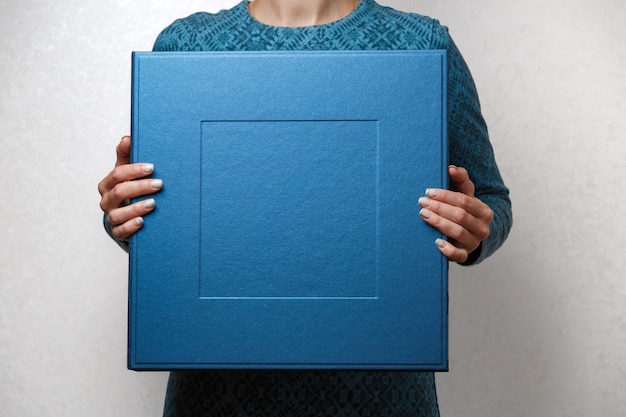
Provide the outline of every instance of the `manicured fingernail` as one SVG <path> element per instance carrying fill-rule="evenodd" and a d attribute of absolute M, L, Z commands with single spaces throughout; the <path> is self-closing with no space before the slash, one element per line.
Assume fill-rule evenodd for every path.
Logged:
<path fill-rule="evenodd" d="M 151 209 L 155 207 L 155 200 L 151 198 L 144 201 L 144 208 L 149 209 Z"/>
<path fill-rule="evenodd" d="M 134 224 L 137 226 L 142 226 L 144 223 L 144 221 L 142 217 L 139 217 L 134 219 Z"/>
<path fill-rule="evenodd" d="M 418 200 L 418 204 L 422 207 L 426 207 L 430 205 L 431 201 L 431 200 L 426 197 L 420 197 Z"/>
<path fill-rule="evenodd" d="M 162 180 L 158 179 L 155 179 L 150 181 L 150 185 L 154 188 L 158 189 L 162 188 L 163 183 Z"/>
<path fill-rule="evenodd" d="M 436 189 L 428 188 L 425 192 L 426 196 L 431 197 L 436 197 L 438 193 Z"/>
<path fill-rule="evenodd" d="M 153 172 L 154 170 L 154 165 L 149 163 L 142 165 L 142 169 L 144 173 L 149 174 Z"/>
<path fill-rule="evenodd" d="M 419 213 L 422 218 L 426 219 L 430 219 L 432 215 L 432 213 L 430 210 L 426 209 L 421 209 Z"/>
<path fill-rule="evenodd" d="M 439 238 L 435 240 L 435 243 L 437 247 L 442 248 L 445 246 L 445 240 L 440 238 Z"/>

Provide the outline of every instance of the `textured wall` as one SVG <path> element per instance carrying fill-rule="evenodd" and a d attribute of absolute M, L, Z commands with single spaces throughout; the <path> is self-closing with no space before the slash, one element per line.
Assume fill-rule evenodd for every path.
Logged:
<path fill-rule="evenodd" d="M 626 64 L 626 10 L 620 0 L 562 0 L 391 1 L 385 4 L 438 17 L 450 30 L 473 70 L 503 176 L 513 192 L 515 228 L 503 249 L 479 267 L 451 269 L 451 372 L 437 376 L 443 416 L 619 416 L 626 410 L 626 284 L 621 282 L 626 270 L 626 221 L 624 217 L 626 177 L 626 79 L 622 74 Z M 3 239 L 0 254 L 0 416 L 155 416 L 161 410 L 166 375 L 159 373 L 135 373 L 126 370 L 126 257 L 102 232 L 96 184 L 112 167 L 116 142 L 129 128 L 130 50 L 149 50 L 156 35 L 171 20 L 200 9 L 212 11 L 232 5 L 235 1 L 81 1 L 7 0 L 0 2 L 0 226 Z"/>

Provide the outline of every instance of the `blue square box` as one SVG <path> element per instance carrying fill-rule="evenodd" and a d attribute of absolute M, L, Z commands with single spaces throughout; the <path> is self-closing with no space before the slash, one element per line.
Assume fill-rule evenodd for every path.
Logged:
<path fill-rule="evenodd" d="M 427 187 L 446 187 L 446 51 L 358 51 L 354 52 L 267 52 L 133 53 L 132 161 L 155 163 L 155 177 L 164 179 L 164 190 L 156 196 L 158 206 L 131 241 L 129 307 L 129 368 L 134 369 L 388 369 L 447 370 L 447 262 L 433 244 L 439 234 L 420 220 L 417 200 Z"/>

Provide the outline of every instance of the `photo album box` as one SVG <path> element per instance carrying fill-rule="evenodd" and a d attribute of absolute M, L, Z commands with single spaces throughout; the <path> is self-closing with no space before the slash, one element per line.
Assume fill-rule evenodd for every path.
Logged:
<path fill-rule="evenodd" d="M 163 189 L 155 195 L 156 207 L 130 241 L 128 367 L 137 370 L 208 369 L 301 369 L 446 370 L 448 365 L 448 262 L 433 244 L 440 234 L 420 219 L 418 200 L 428 187 L 447 188 L 446 51 L 383 51 L 267 52 L 137 52 L 133 53 L 132 93 L 132 161 L 154 163 L 154 178 L 163 179 Z"/>

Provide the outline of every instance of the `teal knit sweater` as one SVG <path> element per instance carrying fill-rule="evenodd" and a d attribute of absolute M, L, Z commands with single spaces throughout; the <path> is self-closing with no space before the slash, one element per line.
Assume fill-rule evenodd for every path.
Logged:
<path fill-rule="evenodd" d="M 510 201 L 496 164 L 474 84 L 469 70 L 447 31 L 438 21 L 419 15 L 400 12 L 377 4 L 374 0 L 361 0 L 359 6 L 348 16 L 336 22 L 317 26 L 294 28 L 267 26 L 257 21 L 249 14 L 246 1 L 215 14 L 200 12 L 174 22 L 159 35 L 154 46 L 154 51 L 191 51 L 294 50 L 443 49 L 448 51 L 449 79 L 448 113 L 449 163 L 467 168 L 476 187 L 476 196 L 491 207 L 494 212 L 490 235 L 471 256 L 467 263 L 477 263 L 491 255 L 505 240 L 512 223 Z M 171 372 L 166 395 L 164 416 L 248 416 L 252 417 L 305 416 L 439 416 L 433 373 L 420 372 L 324 371 L 223 371 L 198 372 Z"/>
<path fill-rule="evenodd" d="M 212 14 L 201 12 L 175 21 L 158 36 L 154 46 L 154 51 L 201 51 L 212 50 L 225 51 L 262 50 L 349 50 L 440 49 L 448 51 L 448 107 L 449 163 L 467 168 L 476 187 L 476 196 L 489 205 L 494 212 L 489 238 L 484 241 L 480 250 L 473 254 L 468 263 L 478 263 L 492 254 L 505 241 L 512 223 L 512 217 L 508 191 L 503 182 L 496 164 L 486 125 L 481 113 L 477 92 L 472 77 L 466 64 L 445 27 L 436 20 L 416 14 L 403 13 L 387 7 L 382 7 L 372 0 L 362 0 L 356 10 L 348 16 L 336 22 L 318 26 L 295 28 L 267 26 L 257 21 L 249 14 L 246 0 L 231 9 Z"/>

